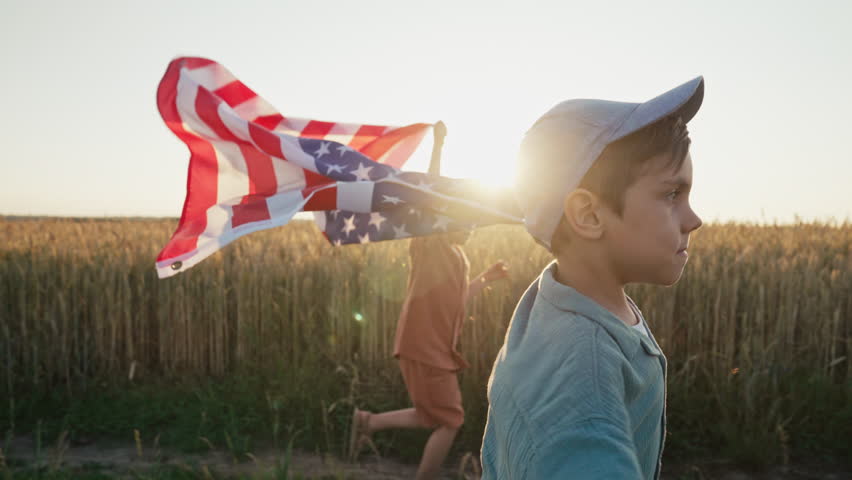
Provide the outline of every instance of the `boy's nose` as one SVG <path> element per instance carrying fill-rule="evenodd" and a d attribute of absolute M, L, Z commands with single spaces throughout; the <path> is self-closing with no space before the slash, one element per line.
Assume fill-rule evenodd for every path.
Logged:
<path fill-rule="evenodd" d="M 689 209 L 689 215 L 686 222 L 684 226 L 686 227 L 685 231 L 690 232 L 695 231 L 703 225 L 703 221 L 701 219 L 694 211 L 690 206 Z"/>

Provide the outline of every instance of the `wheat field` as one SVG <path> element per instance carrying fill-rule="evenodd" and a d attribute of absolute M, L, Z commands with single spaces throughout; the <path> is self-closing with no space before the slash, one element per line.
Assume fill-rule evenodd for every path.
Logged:
<path fill-rule="evenodd" d="M 0 392 L 10 405 L 21 392 L 44 388 L 74 391 L 90 381 L 169 379 L 176 381 L 187 375 L 220 378 L 236 371 L 291 370 L 326 376 L 344 371 L 350 397 L 364 391 L 362 400 L 404 407 L 405 393 L 391 357 L 395 325 L 407 283 L 407 241 L 335 248 L 328 245 L 311 222 L 297 221 L 288 226 L 244 237 L 196 267 L 176 277 L 158 281 L 153 261 L 175 226 L 175 220 L 93 220 L 0 218 L 3 241 L 0 247 L 0 380 Z M 834 428 L 848 433 L 849 407 L 838 413 L 837 404 L 849 403 L 852 359 L 852 223 L 801 223 L 790 225 L 709 224 L 692 236 L 689 262 L 682 280 L 675 287 L 630 286 L 628 291 L 642 309 L 669 360 L 669 410 L 673 434 L 708 435 L 720 442 L 746 437 L 752 449 L 771 444 L 782 458 L 801 433 Z M 517 299 L 551 258 L 518 226 L 497 226 L 478 230 L 466 247 L 473 275 L 500 258 L 510 265 L 511 279 L 491 287 L 470 304 L 460 348 L 472 367 L 460 376 L 467 413 L 467 442 L 473 445 L 485 424 L 485 384 Z M 316 399 L 324 407 L 336 399 Z"/>

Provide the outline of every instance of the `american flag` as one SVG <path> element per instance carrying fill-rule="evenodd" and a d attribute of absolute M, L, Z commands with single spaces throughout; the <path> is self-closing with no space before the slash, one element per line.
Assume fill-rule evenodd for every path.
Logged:
<path fill-rule="evenodd" d="M 157 91 L 158 108 L 167 126 L 191 150 L 186 196 L 179 226 L 156 260 L 159 278 L 172 276 L 188 269 L 242 235 L 286 224 L 298 212 L 313 211 L 319 228 L 334 245 L 396 239 L 471 228 L 491 223 L 521 221 L 511 195 L 482 188 L 474 182 L 400 170 L 432 126 L 420 123 L 402 127 L 326 122 L 283 116 L 218 63 L 205 58 L 183 57 L 171 61 Z"/>

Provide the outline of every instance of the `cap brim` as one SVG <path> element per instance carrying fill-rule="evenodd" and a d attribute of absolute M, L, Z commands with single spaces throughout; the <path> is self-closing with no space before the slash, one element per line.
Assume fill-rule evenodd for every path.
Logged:
<path fill-rule="evenodd" d="M 704 81 L 703 76 L 699 76 L 652 99 L 639 105 L 616 131 L 609 142 L 613 142 L 671 115 L 679 115 L 685 123 L 689 122 L 698 111 L 703 101 L 704 89 Z"/>

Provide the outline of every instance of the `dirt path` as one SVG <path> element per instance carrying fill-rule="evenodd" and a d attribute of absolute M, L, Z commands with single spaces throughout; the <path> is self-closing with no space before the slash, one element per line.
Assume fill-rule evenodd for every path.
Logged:
<path fill-rule="evenodd" d="M 110 444 L 102 443 L 79 446 L 71 446 L 64 442 L 42 447 L 40 453 L 32 437 L 18 437 L 11 440 L 3 454 L 10 468 L 29 468 L 42 466 L 54 469 L 96 468 L 122 476 L 145 472 L 164 466 L 170 466 L 197 473 L 201 476 L 207 471 L 226 477 L 273 473 L 286 467 L 291 474 L 321 478 L 325 477 L 355 479 L 399 480 L 413 478 L 416 470 L 416 465 L 407 465 L 394 460 L 367 455 L 355 463 L 347 462 L 333 456 L 299 451 L 292 452 L 288 457 L 287 452 L 270 449 L 261 450 L 239 461 L 226 451 L 214 450 L 200 454 L 184 454 L 157 448 L 143 448 L 141 453 L 134 444 Z M 455 473 L 447 470 L 444 479 L 456 478 Z"/>
<path fill-rule="evenodd" d="M 237 461 L 227 452 L 215 450 L 201 454 L 180 454 L 159 449 L 144 448 L 140 454 L 135 445 L 102 443 L 73 447 L 62 441 L 43 447 L 39 453 L 32 437 L 17 437 L 6 443 L 3 455 L 8 466 L 13 469 L 43 466 L 54 469 L 98 468 L 101 472 L 113 474 L 118 478 L 137 478 L 136 474 L 148 472 L 162 466 L 169 466 L 196 473 L 203 479 L 208 471 L 215 473 L 217 477 L 242 476 L 280 472 L 286 461 L 286 452 L 267 449 L 251 455 L 251 460 Z M 330 455 L 296 451 L 289 457 L 288 473 L 314 478 L 398 480 L 415 478 L 416 465 L 404 464 L 391 459 L 366 455 L 356 463 L 347 462 Z M 844 480 L 852 478 L 852 472 L 837 465 L 829 466 L 824 465 L 779 467 L 760 473 L 747 473 L 720 462 L 705 462 L 700 464 L 666 465 L 662 480 Z M 453 469 L 444 469 L 442 480 L 461 478 L 456 465 Z"/>

